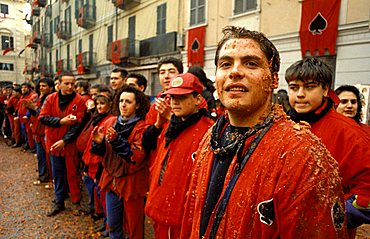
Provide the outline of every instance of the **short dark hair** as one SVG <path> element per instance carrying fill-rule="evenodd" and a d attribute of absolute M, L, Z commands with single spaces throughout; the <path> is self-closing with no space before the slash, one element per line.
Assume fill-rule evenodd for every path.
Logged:
<path fill-rule="evenodd" d="M 95 84 L 91 86 L 90 89 L 97 89 L 99 93 L 100 92 L 109 92 L 111 95 L 111 92 L 108 86 L 104 84 Z"/>
<path fill-rule="evenodd" d="M 29 82 L 24 82 L 20 85 L 22 86 L 26 86 L 31 89 L 32 86 L 31 85 Z"/>
<path fill-rule="evenodd" d="M 323 61 L 317 58 L 313 57 L 308 57 L 294 63 L 286 70 L 285 77 L 286 82 L 288 83 L 293 80 L 300 80 L 304 82 L 311 80 L 318 83 L 326 89 L 326 85 L 330 89 L 332 82 L 332 70 L 330 66 Z"/>
<path fill-rule="evenodd" d="M 19 85 L 17 85 L 13 87 L 13 90 L 18 93 L 21 93 L 21 86 Z"/>
<path fill-rule="evenodd" d="M 137 73 L 129 73 L 127 77 L 128 78 L 133 78 L 137 79 L 137 84 L 140 86 L 144 86 L 144 90 L 142 91 L 145 91 L 147 87 L 147 80 L 144 75 Z"/>
<path fill-rule="evenodd" d="M 183 65 L 181 60 L 177 58 L 173 57 L 164 57 L 159 60 L 157 69 L 158 73 L 160 68 L 163 64 L 173 64 L 176 68 L 179 73 L 179 74 L 183 73 Z"/>
<path fill-rule="evenodd" d="M 135 114 L 141 118 L 145 118 L 145 116 L 149 110 L 150 106 L 150 101 L 148 96 L 146 95 L 141 91 L 131 86 L 126 86 L 122 88 L 119 93 L 119 97 L 117 97 L 119 104 L 120 97 L 123 92 L 133 93 L 135 96 L 136 103 L 140 106 L 139 107 L 136 111 Z"/>
<path fill-rule="evenodd" d="M 212 81 L 209 79 L 208 79 L 206 74 L 202 68 L 198 66 L 190 66 L 188 70 L 188 72 L 194 75 L 200 80 L 204 87 L 206 87 L 212 94 L 215 90 L 215 88 Z"/>
<path fill-rule="evenodd" d="M 219 53 L 222 47 L 228 40 L 233 39 L 251 39 L 255 41 L 259 45 L 261 50 L 267 58 L 270 68 L 271 73 L 278 73 L 280 66 L 280 58 L 279 53 L 274 45 L 263 33 L 256 31 L 250 31 L 243 27 L 235 26 L 227 26 L 221 31 L 224 35 L 222 39 L 218 43 L 216 51 L 215 60 L 215 65 L 217 66 L 219 58 Z"/>
<path fill-rule="evenodd" d="M 75 75 L 70 71 L 63 71 L 59 76 L 59 80 L 61 84 L 61 82 L 63 77 L 67 76 L 75 78 Z"/>
<path fill-rule="evenodd" d="M 82 87 L 85 92 L 88 92 L 90 85 L 90 83 L 86 80 L 79 79 L 81 80 L 77 80 L 75 86 L 78 87 Z"/>
<path fill-rule="evenodd" d="M 122 78 L 126 78 L 128 74 L 128 71 L 123 68 L 119 67 L 115 68 L 111 71 L 116 73 L 119 72 L 121 74 Z"/>
<path fill-rule="evenodd" d="M 352 92 L 356 97 L 358 106 L 356 115 L 352 118 L 358 123 L 362 120 L 362 106 L 363 108 L 362 102 L 363 96 L 360 92 L 357 87 L 350 85 L 342 85 L 335 90 L 335 92 L 338 96 L 343 92 L 347 91 L 348 92 Z"/>
<path fill-rule="evenodd" d="M 54 86 L 54 82 L 53 79 L 46 77 L 45 78 L 41 78 L 39 81 L 39 83 L 44 83 L 48 85 L 48 87 L 54 88 L 55 84 Z"/>

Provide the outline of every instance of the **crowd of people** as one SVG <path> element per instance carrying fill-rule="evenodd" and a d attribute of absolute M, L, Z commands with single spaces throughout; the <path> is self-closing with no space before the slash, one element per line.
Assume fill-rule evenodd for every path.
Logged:
<path fill-rule="evenodd" d="M 180 59 L 166 56 L 158 61 L 159 82 L 162 88 L 152 103 L 146 94 L 147 80 L 143 75 L 116 68 L 112 70 L 109 85 L 97 84 L 90 86 L 89 82 L 75 77 L 71 72 L 62 72 L 56 79 L 42 78 L 33 84 L 28 82 L 6 86 L 1 90 L 0 101 L 2 133 L 8 146 L 36 154 L 38 163 L 36 185 L 44 185 L 53 181 L 54 199 L 47 217 L 55 216 L 65 210 L 65 200 L 71 200 L 76 215 L 84 213 L 96 220 L 102 218 L 102 224 L 96 227 L 103 237 L 136 239 L 144 237 L 144 216 L 151 218 L 156 238 L 354 238 L 358 226 L 370 222 L 370 126 L 361 123 L 362 98 L 357 88 L 349 85 L 339 87 L 335 92 L 330 88 L 332 84 L 332 70 L 326 63 L 315 57 L 309 57 L 296 62 L 286 70 L 285 77 L 289 91 L 279 90 L 277 97 L 273 97 L 279 81 L 280 57 L 273 43 L 261 33 L 230 25 L 223 30 L 224 35 L 217 46 L 215 60 L 216 70 L 214 86 L 201 67 L 192 66 L 185 73 Z M 81 206 L 81 185 L 85 186 L 89 196 L 87 208 Z M 217 91 L 219 100 L 215 100 L 213 92 Z"/>

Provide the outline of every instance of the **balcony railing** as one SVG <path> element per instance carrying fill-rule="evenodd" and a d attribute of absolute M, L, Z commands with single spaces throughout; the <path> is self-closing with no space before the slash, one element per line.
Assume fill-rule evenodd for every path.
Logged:
<path fill-rule="evenodd" d="M 121 9 L 123 10 L 127 10 L 132 8 L 140 4 L 140 0 L 112 0 L 112 2 L 116 7 Z"/>
<path fill-rule="evenodd" d="M 120 63 L 125 61 L 130 57 L 138 57 L 139 55 L 139 42 L 134 39 L 125 38 L 109 43 L 108 42 L 106 53 L 107 51 L 106 58 L 106 59 L 110 61 L 114 64 L 120 64 Z"/>
<path fill-rule="evenodd" d="M 95 66 L 96 57 L 96 53 L 91 51 L 86 51 L 76 55 L 76 67 L 78 74 L 82 74 L 91 72 L 93 68 L 93 66 Z"/>
<path fill-rule="evenodd" d="M 41 42 L 42 46 L 48 48 L 52 47 L 52 41 L 51 34 L 49 33 L 43 33 L 42 36 Z"/>
<path fill-rule="evenodd" d="M 69 22 L 65 21 L 61 21 L 58 26 L 57 33 L 57 35 L 59 39 L 68 40 L 71 36 L 71 24 Z"/>
<path fill-rule="evenodd" d="M 40 16 L 40 8 L 37 6 L 33 6 L 31 10 L 31 16 L 36 16 L 36 17 Z"/>
<path fill-rule="evenodd" d="M 94 26 L 95 26 L 96 20 L 96 8 L 94 5 L 90 4 L 84 4 L 84 5 L 80 7 L 78 13 L 76 21 L 77 21 L 77 25 L 83 28 L 88 29 Z"/>
<path fill-rule="evenodd" d="M 32 39 L 33 43 L 37 44 L 41 44 L 41 34 L 39 32 L 35 31 L 33 34 L 33 41 Z"/>

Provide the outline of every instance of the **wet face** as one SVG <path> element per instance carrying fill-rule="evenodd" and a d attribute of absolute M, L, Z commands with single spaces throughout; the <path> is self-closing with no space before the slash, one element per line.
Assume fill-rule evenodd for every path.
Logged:
<path fill-rule="evenodd" d="M 127 119 L 134 115 L 136 111 L 139 107 L 136 102 L 135 94 L 131 92 L 122 92 L 121 96 L 120 97 L 119 107 L 121 115 L 124 119 Z"/>
<path fill-rule="evenodd" d="M 338 95 L 340 102 L 336 110 L 338 113 L 342 114 L 347 117 L 352 118 L 356 116 L 358 107 L 358 103 L 356 95 L 352 92 L 348 91 L 344 91 Z"/>
<path fill-rule="evenodd" d="M 97 111 L 99 114 L 103 114 L 109 112 L 111 108 L 111 104 L 102 100 L 98 99 L 96 102 L 96 107 Z"/>
<path fill-rule="evenodd" d="M 72 76 L 63 76 L 61 79 L 59 86 L 59 90 L 60 90 L 62 95 L 69 95 L 73 93 L 75 89 L 75 78 Z"/>
<path fill-rule="evenodd" d="M 170 82 L 170 80 L 179 74 L 179 73 L 176 67 L 171 63 L 166 63 L 168 64 L 162 64 L 159 70 L 159 77 L 160 83 L 163 89 L 164 90 L 168 90 Z"/>
<path fill-rule="evenodd" d="M 190 116 L 198 111 L 198 106 L 200 103 L 200 95 L 196 96 L 196 97 L 192 94 L 188 94 L 184 95 L 171 95 L 171 100 L 170 102 L 173 113 L 178 117 L 180 117 L 184 120 Z"/>
<path fill-rule="evenodd" d="M 289 102 L 292 107 L 299 113 L 308 113 L 313 111 L 320 107 L 323 101 L 323 99 L 328 93 L 328 87 L 323 88 L 322 85 L 318 84 L 317 82 L 311 81 L 304 82 L 300 80 L 293 80 L 289 82 L 288 86 Z"/>
<path fill-rule="evenodd" d="M 138 80 L 136 78 L 130 77 L 128 77 L 126 82 L 127 84 L 128 85 L 137 89 L 141 91 L 145 90 L 144 89 L 144 86 L 139 86 L 138 84 Z"/>
<path fill-rule="evenodd" d="M 94 88 L 90 88 L 89 90 L 89 94 L 92 99 L 95 100 L 95 99 L 98 94 L 98 89 Z"/>
<path fill-rule="evenodd" d="M 29 92 L 29 90 L 30 90 L 28 86 L 24 85 L 21 86 L 21 91 L 23 95 Z"/>
<path fill-rule="evenodd" d="M 40 82 L 39 87 L 40 87 L 40 91 L 41 95 L 45 95 L 51 93 L 53 89 L 53 87 L 49 87 L 46 83 L 42 82 Z"/>
<path fill-rule="evenodd" d="M 121 72 L 112 72 L 111 74 L 110 81 L 110 85 L 113 90 L 116 90 L 122 88 L 125 83 L 125 79 L 122 77 Z"/>
<path fill-rule="evenodd" d="M 248 115 L 253 121 L 253 118 L 257 119 L 271 109 L 271 101 L 273 89 L 277 88 L 278 80 L 277 74 L 272 75 L 269 68 L 269 62 L 257 43 L 251 39 L 230 39 L 221 47 L 219 54 L 219 59 L 217 65 L 215 82 L 218 94 L 222 103 L 231 114 L 241 115 Z"/>

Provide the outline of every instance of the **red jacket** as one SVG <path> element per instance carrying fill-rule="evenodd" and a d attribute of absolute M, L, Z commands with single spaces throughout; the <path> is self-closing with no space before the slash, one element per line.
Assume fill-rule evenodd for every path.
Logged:
<path fill-rule="evenodd" d="M 26 120 L 22 117 L 26 116 L 28 110 L 26 106 L 25 105 L 23 100 L 31 100 L 33 102 L 35 101 L 38 95 L 35 93 L 31 91 L 25 96 L 22 95 L 18 103 L 18 113 L 20 120 L 20 122 L 24 123 L 25 121 Z"/>
<path fill-rule="evenodd" d="M 353 194 L 358 195 L 357 203 L 366 208 L 370 201 L 370 135 L 365 132 L 355 121 L 340 114 L 333 110 L 331 110 L 318 121 L 312 124 L 312 132 L 320 138 L 331 154 L 335 158 L 339 164 L 339 170 L 340 174 L 343 179 L 342 182 L 346 199 Z"/>
<path fill-rule="evenodd" d="M 342 219 L 337 230 L 334 226 L 331 215 L 344 217 L 344 204 L 337 199 L 342 197 L 342 190 L 336 161 L 331 157 L 326 149 L 320 144 L 315 136 L 307 130 L 287 119 L 285 114 L 280 108 L 275 114 L 274 123 L 264 136 L 249 159 L 236 182 L 217 231 L 215 238 L 254 238 L 258 239 L 277 238 L 298 238 L 302 239 L 325 238 L 346 238 L 347 233 Z M 202 141 L 198 150 L 187 197 L 181 232 L 181 238 L 199 238 L 201 215 L 205 202 L 214 155 L 210 147 L 211 130 Z M 221 198 L 237 165 L 237 157 L 234 157 L 228 169 L 220 199 Z M 269 203 L 272 209 L 270 225 L 265 221 L 264 207 L 265 203 Z M 214 209 L 204 238 L 208 238 L 215 214 Z M 332 213 L 333 204 L 341 205 L 341 213 Z M 249 146 L 254 136 L 247 139 L 245 145 Z"/>
<path fill-rule="evenodd" d="M 147 162 L 145 159 L 145 152 L 142 146 L 142 136 L 146 128 L 144 120 L 140 120 L 136 124 L 127 140 L 130 143 L 133 154 L 130 160 L 135 162 L 135 164 L 127 162 L 120 158 L 109 143 L 105 141 L 106 151 L 102 162 L 104 169 L 100 180 L 99 185 L 102 190 L 113 190 L 118 196 L 126 201 L 130 198 L 134 198 L 137 196 L 145 196 L 148 189 L 148 171 Z M 105 130 L 114 125 L 116 118 L 111 119 L 106 121 L 103 125 Z"/>
<path fill-rule="evenodd" d="M 51 94 L 46 98 L 42 108 L 39 115 L 39 119 L 46 116 L 57 117 L 61 119 L 70 114 L 72 114 L 76 117 L 78 121 L 82 121 L 81 120 L 84 114 L 86 108 L 85 103 L 80 95 L 76 94 L 74 98 L 63 111 L 59 108 L 58 97 L 58 92 L 56 92 Z M 49 151 L 50 147 L 56 142 L 63 139 L 69 128 L 69 126 L 65 125 L 60 125 L 59 127 L 55 127 L 45 126 L 46 144 L 46 148 L 45 150 Z M 63 150 L 55 150 L 51 152 L 54 155 L 66 156 L 64 155 L 69 152 L 75 152 L 72 150 L 70 150 L 70 147 L 75 147 L 74 144 L 67 144 Z"/>
<path fill-rule="evenodd" d="M 42 138 L 45 134 L 45 127 L 40 121 L 38 118 L 39 114 L 38 116 L 37 111 L 35 115 L 31 115 L 31 120 L 32 124 L 31 129 L 36 141 L 39 142 L 41 141 L 41 136 Z M 36 105 L 40 110 L 42 106 L 41 101 L 42 97 L 40 95 L 36 100 Z"/>
<path fill-rule="evenodd" d="M 153 163 L 150 169 L 150 187 L 145 210 L 147 215 L 155 220 L 167 225 L 176 225 L 180 227 L 183 213 L 183 206 L 185 202 L 185 196 L 190 174 L 193 164 L 192 154 L 196 152 L 200 142 L 204 135 L 214 122 L 210 119 L 203 116 L 198 122 L 185 129 L 177 138 L 172 140 L 165 149 L 165 133 L 168 127 L 168 123 L 163 129 L 157 141 L 157 148 L 152 154 L 150 160 Z M 159 179 L 164 161 L 169 153 L 167 164 L 160 186 Z"/>
<path fill-rule="evenodd" d="M 93 128 L 92 123 L 86 126 L 84 130 L 89 130 L 90 137 L 89 138 L 83 152 L 82 159 L 84 163 L 88 166 L 88 174 L 90 178 L 94 179 L 96 174 L 98 170 L 99 162 L 101 162 L 103 158 L 103 157 L 96 154 L 91 153 L 92 143 L 92 135 L 91 133 Z M 95 126 L 100 127 L 106 123 L 104 122 L 110 121 L 114 121 L 118 118 L 110 114 L 109 114 Z M 91 131 L 90 129 L 86 129 L 86 127 L 91 127 Z"/>

